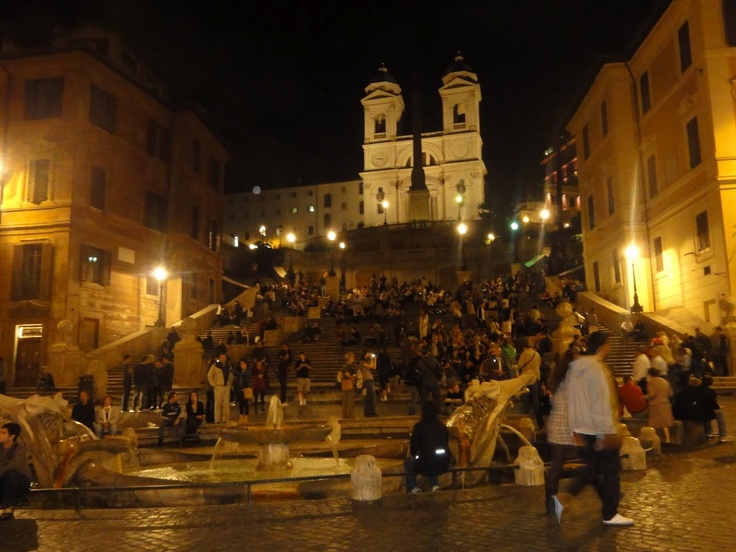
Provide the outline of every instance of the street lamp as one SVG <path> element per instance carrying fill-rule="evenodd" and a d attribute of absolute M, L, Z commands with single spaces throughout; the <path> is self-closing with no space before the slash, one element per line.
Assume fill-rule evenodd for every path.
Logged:
<path fill-rule="evenodd" d="M 550 211 L 545 208 L 540 211 L 540 216 L 543 225 L 547 223 L 545 222 L 549 219 L 550 215 Z"/>
<path fill-rule="evenodd" d="M 386 227 L 387 223 L 387 210 L 389 206 L 389 201 L 384 199 L 381 203 L 383 209 L 384 215 L 384 224 Z"/>
<path fill-rule="evenodd" d="M 294 285 L 295 281 L 294 282 L 293 259 L 293 252 L 294 244 L 296 240 L 296 236 L 293 232 L 289 232 L 286 236 L 286 239 L 289 245 L 290 250 L 289 253 L 289 267 L 287 273 L 287 277 L 289 281 L 290 285 Z"/>
<path fill-rule="evenodd" d="M 327 235 L 329 241 L 331 245 L 331 264 L 329 274 L 329 276 L 335 276 L 336 274 L 334 268 L 334 242 L 337 236 L 336 232 L 334 230 L 330 230 Z"/>
<path fill-rule="evenodd" d="M 634 297 L 634 301 L 630 309 L 632 314 L 640 313 L 643 311 L 643 307 L 639 304 L 635 273 L 635 262 L 639 255 L 639 249 L 635 244 L 631 244 L 625 251 L 627 258 L 631 260 L 632 278 Z"/>
<path fill-rule="evenodd" d="M 166 281 L 168 277 L 168 271 L 163 265 L 159 265 L 153 269 L 152 276 L 158 281 L 159 287 L 159 301 L 158 318 L 155 323 L 155 327 L 163 328 L 165 326 L 164 311 L 164 290 Z"/>
<path fill-rule="evenodd" d="M 467 225 L 461 221 L 457 226 L 457 231 L 460 236 L 459 242 L 460 246 L 460 256 L 461 270 L 467 270 L 464 258 L 463 247 L 463 240 L 464 236 L 467 232 Z"/>
<path fill-rule="evenodd" d="M 495 239 L 495 235 L 493 233 L 489 233 L 487 236 L 487 243 L 491 246 Z"/>

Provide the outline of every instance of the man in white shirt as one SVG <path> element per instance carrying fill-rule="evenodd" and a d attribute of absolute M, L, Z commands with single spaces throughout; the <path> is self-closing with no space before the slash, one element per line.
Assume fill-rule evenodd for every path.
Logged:
<path fill-rule="evenodd" d="M 632 365 L 632 379 L 642 388 L 642 392 L 646 395 L 646 378 L 649 370 L 652 366 L 649 358 L 646 353 L 646 348 L 640 345 L 636 350 L 636 357 Z"/>
<path fill-rule="evenodd" d="M 550 497 L 557 520 L 561 521 L 563 506 L 559 495 L 576 495 L 588 484 L 594 484 L 602 503 L 601 514 L 604 525 L 620 526 L 633 524 L 633 520 L 625 517 L 617 512 L 620 499 L 619 452 L 620 440 L 616 434 L 615 421 L 618 415 L 617 392 L 613 376 L 603 361 L 611 348 L 602 332 L 594 332 L 589 336 L 587 353 L 572 362 L 566 376 L 566 387 L 568 395 L 568 418 L 569 426 L 576 436 L 585 465 L 578 473 L 578 478 L 573 480 L 567 492 Z"/>

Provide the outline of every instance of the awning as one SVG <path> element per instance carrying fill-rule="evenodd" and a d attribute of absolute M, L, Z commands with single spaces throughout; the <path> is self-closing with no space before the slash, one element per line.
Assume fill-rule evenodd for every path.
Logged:
<path fill-rule="evenodd" d="M 542 259 L 547 257 L 546 256 L 545 254 L 539 254 L 525 263 L 525 267 L 530 268 L 533 266 Z"/>
<path fill-rule="evenodd" d="M 222 280 L 231 284 L 241 287 L 245 289 L 249 289 L 251 286 L 245 284 L 223 275 Z"/>

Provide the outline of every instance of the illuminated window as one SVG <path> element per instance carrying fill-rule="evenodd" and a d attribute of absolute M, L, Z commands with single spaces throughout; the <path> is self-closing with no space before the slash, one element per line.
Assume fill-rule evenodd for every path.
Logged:
<path fill-rule="evenodd" d="M 80 281 L 94 283 L 99 285 L 106 286 L 110 284 L 111 261 L 111 257 L 110 253 L 101 249 L 89 246 L 82 245 L 80 257 Z"/>
<path fill-rule="evenodd" d="M 292 207 L 291 212 L 294 216 L 295 215 L 298 213 L 298 208 L 296 207 Z M 313 212 L 313 208 L 310 207 L 310 212 Z"/>
<path fill-rule="evenodd" d="M 308 210 L 308 212 L 313 213 L 315 212 L 315 206 L 313 205 L 309 205 Z"/>

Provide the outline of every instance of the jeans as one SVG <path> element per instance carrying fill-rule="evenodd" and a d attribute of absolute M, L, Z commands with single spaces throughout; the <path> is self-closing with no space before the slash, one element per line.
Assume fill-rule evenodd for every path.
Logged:
<path fill-rule="evenodd" d="M 412 457 L 407 457 L 404 461 L 404 467 L 407 492 L 410 492 L 417 487 L 417 475 L 415 471 L 415 459 Z M 438 486 L 438 476 L 428 476 L 430 487 Z"/>
<path fill-rule="evenodd" d="M 3 509 L 13 507 L 18 503 L 19 499 L 25 495 L 30 490 L 30 480 L 23 474 L 15 470 L 11 470 L 0 477 L 0 487 L 3 497 L 1 506 Z"/>
<path fill-rule="evenodd" d="M 377 415 L 375 408 L 376 404 L 376 396 L 374 384 L 374 380 L 363 380 L 363 386 L 366 392 L 364 400 L 364 417 L 376 417 Z"/>
<path fill-rule="evenodd" d="M 599 450 L 593 449 L 597 438 L 593 435 L 582 435 L 586 445 L 580 449 L 582 458 L 584 462 L 584 466 L 578 470 L 578 475 L 571 483 L 567 491 L 576 496 L 587 484 L 592 484 L 602 502 L 601 513 L 603 520 L 608 520 L 616 515 L 620 499 L 620 464 L 618 448 L 610 448 Z"/>
<path fill-rule="evenodd" d="M 725 418 L 722 410 L 719 409 L 714 411 L 717 423 L 719 436 L 721 438 L 727 435 L 726 429 Z M 704 427 L 706 435 L 709 435 L 712 431 L 712 425 L 711 420 L 706 420 L 708 421 L 704 421 Z"/>

